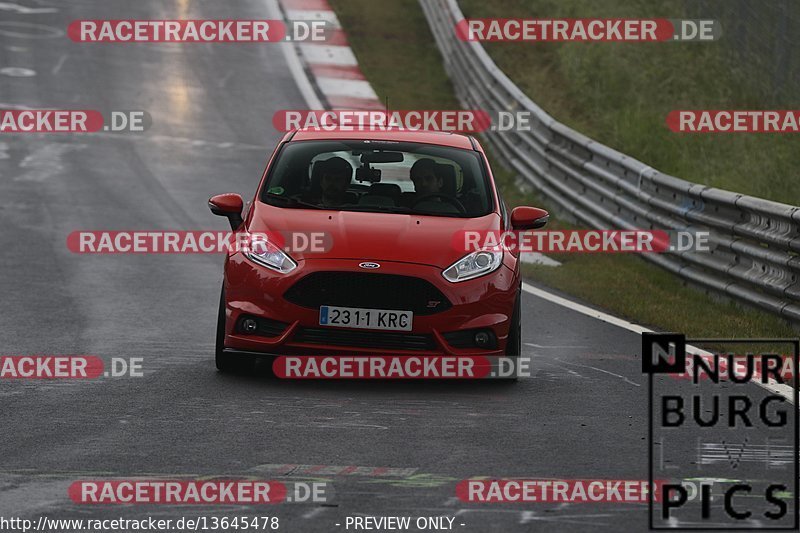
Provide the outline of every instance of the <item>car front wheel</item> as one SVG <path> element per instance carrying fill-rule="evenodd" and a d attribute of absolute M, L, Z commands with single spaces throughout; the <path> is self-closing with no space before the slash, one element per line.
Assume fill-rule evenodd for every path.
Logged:
<path fill-rule="evenodd" d="M 512 314 L 510 327 L 505 350 L 506 357 L 513 358 L 515 374 L 514 375 L 503 379 L 507 381 L 517 381 L 518 377 L 518 367 L 521 354 L 521 287 L 518 291 Z"/>
<path fill-rule="evenodd" d="M 215 351 L 215 358 L 216 368 L 222 372 L 229 372 L 237 369 L 237 361 L 233 356 L 224 354 L 224 344 L 226 320 L 224 284 L 221 290 L 217 321 Z"/>

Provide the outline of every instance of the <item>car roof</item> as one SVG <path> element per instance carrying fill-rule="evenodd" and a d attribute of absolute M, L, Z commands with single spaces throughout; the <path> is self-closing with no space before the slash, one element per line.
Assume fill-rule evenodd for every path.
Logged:
<path fill-rule="evenodd" d="M 315 140 L 374 140 L 404 142 L 413 142 L 438 145 L 471 150 L 475 149 L 469 136 L 447 132 L 431 131 L 418 131 L 395 129 L 389 129 L 382 131 L 321 131 L 317 129 L 308 130 L 297 130 L 290 140 L 294 141 Z"/>

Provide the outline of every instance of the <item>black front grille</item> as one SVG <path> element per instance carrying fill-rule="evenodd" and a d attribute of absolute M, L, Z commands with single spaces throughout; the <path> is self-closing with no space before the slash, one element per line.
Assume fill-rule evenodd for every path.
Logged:
<path fill-rule="evenodd" d="M 292 341 L 298 343 L 320 344 L 366 348 L 410 350 L 432 350 L 436 347 L 432 335 L 395 332 L 343 330 L 330 328 L 311 328 L 299 327 Z"/>
<path fill-rule="evenodd" d="M 317 309 L 322 305 L 411 311 L 416 315 L 430 315 L 449 309 L 452 305 L 442 293 L 428 281 L 415 277 L 387 274 L 351 272 L 315 272 L 306 276 L 293 285 L 283 296 L 286 300 L 303 307 Z"/>

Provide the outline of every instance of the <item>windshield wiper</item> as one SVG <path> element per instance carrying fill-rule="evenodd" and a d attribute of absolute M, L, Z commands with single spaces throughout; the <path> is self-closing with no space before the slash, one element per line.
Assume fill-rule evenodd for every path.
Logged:
<path fill-rule="evenodd" d="M 264 196 L 269 199 L 278 200 L 282 201 L 286 207 L 293 207 L 298 206 L 307 207 L 315 209 L 323 209 L 323 207 L 313 203 L 306 202 L 294 197 L 278 195 L 278 194 L 266 192 Z"/>
<path fill-rule="evenodd" d="M 468 213 L 452 212 L 430 211 L 419 210 L 409 211 L 414 214 L 428 216 L 432 216 L 450 218 L 472 218 Z"/>
<path fill-rule="evenodd" d="M 385 212 L 407 214 L 412 214 L 416 213 L 407 207 L 397 206 L 364 205 L 354 204 L 356 205 L 348 205 L 340 207 L 340 210 L 362 211 L 377 212 Z"/>

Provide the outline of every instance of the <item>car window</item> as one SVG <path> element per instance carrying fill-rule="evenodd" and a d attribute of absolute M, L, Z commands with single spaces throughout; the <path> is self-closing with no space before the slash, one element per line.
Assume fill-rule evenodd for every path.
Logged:
<path fill-rule="evenodd" d="M 285 144 L 271 169 L 260 195 L 261 201 L 276 206 L 290 208 L 342 210 L 423 214 L 439 216 L 474 217 L 486 215 L 491 211 L 491 193 L 479 154 L 475 151 L 418 143 L 353 140 L 349 141 L 296 141 Z"/>

